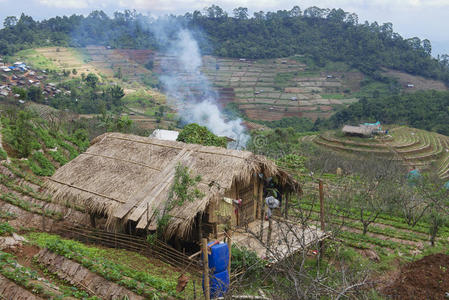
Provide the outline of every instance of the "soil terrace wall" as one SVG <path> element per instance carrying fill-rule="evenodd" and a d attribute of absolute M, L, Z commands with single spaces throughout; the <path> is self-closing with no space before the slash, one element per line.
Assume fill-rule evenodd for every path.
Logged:
<path fill-rule="evenodd" d="M 36 296 L 27 290 L 17 285 L 2 275 L 0 275 L 0 299 L 4 299 L 25 300 L 41 300 L 42 298 Z"/>
<path fill-rule="evenodd" d="M 122 299 L 126 296 L 130 300 L 144 300 L 145 298 L 134 293 L 90 271 L 78 263 L 56 254 L 46 249 L 42 249 L 35 257 L 39 263 L 44 265 L 52 272 L 57 274 L 61 278 L 66 280 L 72 284 L 84 288 L 86 288 L 102 299 Z"/>

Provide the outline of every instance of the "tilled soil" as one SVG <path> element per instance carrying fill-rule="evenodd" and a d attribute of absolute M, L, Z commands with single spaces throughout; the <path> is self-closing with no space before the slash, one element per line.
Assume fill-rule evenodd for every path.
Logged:
<path fill-rule="evenodd" d="M 383 289 L 383 293 L 387 296 L 393 299 L 432 299 L 437 300 L 442 299 L 446 299 L 445 294 L 449 292 L 449 255 L 441 254 L 435 254 L 423 258 L 423 259 L 408 264 L 404 266 L 396 279 L 392 284 Z"/>

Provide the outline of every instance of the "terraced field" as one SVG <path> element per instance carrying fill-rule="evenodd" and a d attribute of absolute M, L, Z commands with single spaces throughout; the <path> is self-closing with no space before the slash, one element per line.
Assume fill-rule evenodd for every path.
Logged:
<path fill-rule="evenodd" d="M 146 50 L 131 50 L 123 49 L 121 50 L 109 49 L 99 46 L 89 46 L 85 48 L 74 48 L 54 47 L 40 48 L 36 49 L 37 53 L 45 58 L 50 62 L 56 66 L 58 70 L 72 71 L 73 69 L 77 70 L 78 77 L 82 73 L 86 74 L 93 73 L 100 77 L 104 80 L 121 82 L 121 85 L 130 88 L 132 87 L 137 88 L 141 87 L 142 77 L 149 76 L 153 73 L 144 67 L 144 64 L 152 59 L 152 51 Z"/>
<path fill-rule="evenodd" d="M 235 94 L 234 102 L 238 104 L 239 108 L 251 119 L 268 120 L 278 120 L 284 117 L 307 117 L 313 119 L 330 117 L 335 107 L 347 105 L 357 100 L 344 94 L 343 90 L 347 89 L 347 81 L 353 76 L 362 78 L 361 74 L 348 73 L 345 80 L 343 74 L 335 72 L 325 72 L 309 71 L 306 65 L 294 59 L 256 60 L 228 59 L 205 56 L 203 71 L 217 87 L 227 87 L 233 90 Z"/>
<path fill-rule="evenodd" d="M 73 69 L 77 70 L 78 74 L 83 74 L 93 73 L 99 76 L 104 70 L 99 69 L 92 65 L 88 63 L 87 58 L 82 55 L 78 50 L 73 48 L 55 47 L 47 47 L 45 48 L 41 48 L 35 49 L 37 53 L 43 56 L 51 62 L 56 66 L 58 70 L 63 70 L 71 72 Z M 27 59 L 27 57 L 24 58 Z"/>
<path fill-rule="evenodd" d="M 327 132 L 315 137 L 313 141 L 318 145 L 338 151 L 342 151 L 356 155 L 371 154 L 402 160 L 405 165 L 425 170 L 431 168 L 435 168 L 442 179 L 449 179 L 449 137 L 435 133 L 406 127 L 397 127 L 390 130 L 390 136 L 379 138 L 366 139 L 346 137 L 334 132 Z"/>
<path fill-rule="evenodd" d="M 349 87 L 355 91 L 359 88 L 359 83 L 364 77 L 358 72 L 326 72 L 310 71 L 306 65 L 297 59 L 254 60 L 240 59 L 220 58 L 204 55 L 202 71 L 212 83 L 214 88 L 218 93 L 220 103 L 224 106 L 228 103 L 233 102 L 251 119 L 264 120 L 278 120 L 288 116 L 307 117 L 312 119 L 329 117 L 335 108 L 348 105 L 358 100 L 343 91 L 349 91 Z M 198 81 L 198 76 L 192 76 L 181 68 L 174 57 L 156 54 L 154 58 L 155 71 L 160 74 L 175 74 L 177 79 L 185 88 L 201 97 L 201 87 L 203 83 Z"/>
<path fill-rule="evenodd" d="M 423 220 L 414 226 L 409 226 L 402 216 L 391 213 L 381 213 L 373 223 L 369 225 L 366 234 L 363 234 L 363 226 L 360 220 L 360 211 L 356 209 L 325 204 L 327 230 L 338 233 L 338 241 L 347 246 L 354 249 L 360 254 L 376 264 L 370 265 L 379 273 L 400 268 L 401 263 L 414 261 L 432 253 L 445 253 L 448 249 L 449 228 L 447 224 L 442 226 L 439 231 L 435 247 L 431 247 L 429 239 L 430 224 Z M 318 194 L 316 181 L 308 181 L 303 186 L 305 197 L 299 200 L 299 205 L 305 215 L 310 215 L 310 219 L 318 226 L 320 226 L 320 204 L 309 195 Z M 330 176 L 323 176 L 324 188 L 324 194 L 330 197 L 340 190 L 339 177 Z"/>

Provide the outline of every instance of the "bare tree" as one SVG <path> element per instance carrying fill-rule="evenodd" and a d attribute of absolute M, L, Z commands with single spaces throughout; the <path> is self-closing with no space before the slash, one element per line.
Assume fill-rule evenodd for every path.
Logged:
<path fill-rule="evenodd" d="M 425 218 L 429 223 L 430 244 L 434 247 L 436 238 L 440 229 L 449 219 L 449 190 L 444 186 L 444 182 L 436 174 L 431 173 L 427 174 L 424 174 L 417 184 L 416 189 L 418 193 L 423 199 L 427 208 L 425 215 Z"/>

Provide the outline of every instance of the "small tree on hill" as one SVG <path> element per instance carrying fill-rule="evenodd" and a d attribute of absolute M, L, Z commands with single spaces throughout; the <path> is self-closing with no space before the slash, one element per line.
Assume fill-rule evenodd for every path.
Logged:
<path fill-rule="evenodd" d="M 96 88 L 96 86 L 99 80 L 98 78 L 95 74 L 91 73 L 89 73 L 85 79 L 87 85 L 91 87 L 92 88 Z"/>

